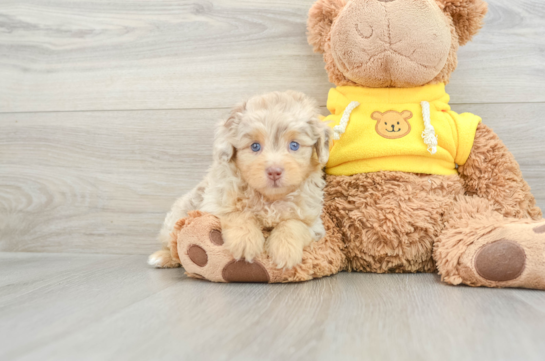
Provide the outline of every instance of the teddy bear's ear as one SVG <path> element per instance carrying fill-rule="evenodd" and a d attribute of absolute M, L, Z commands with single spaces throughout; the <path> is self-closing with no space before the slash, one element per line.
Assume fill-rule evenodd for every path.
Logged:
<path fill-rule="evenodd" d="M 384 114 L 378 111 L 376 111 L 372 113 L 371 117 L 372 119 L 377 121 L 381 121 L 383 115 Z"/>
<path fill-rule="evenodd" d="M 412 118 L 413 117 L 413 113 L 411 111 L 405 110 L 401 113 L 401 117 L 406 120 L 408 120 Z"/>
<path fill-rule="evenodd" d="M 464 45 L 471 40 L 474 35 L 478 33 L 482 26 L 484 17 L 488 9 L 487 3 L 483 0 L 436 0 L 445 13 L 449 14 L 452 18 L 459 38 L 459 44 Z"/>
<path fill-rule="evenodd" d="M 346 4 L 346 0 L 318 0 L 311 8 L 309 12 L 309 16 L 307 24 L 307 38 L 310 45 L 312 45 L 315 52 L 323 53 L 326 42 L 330 32 L 333 21 L 339 14 L 342 9 Z"/>

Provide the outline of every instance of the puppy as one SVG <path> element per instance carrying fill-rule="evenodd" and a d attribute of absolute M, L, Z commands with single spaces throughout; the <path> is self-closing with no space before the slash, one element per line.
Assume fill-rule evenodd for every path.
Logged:
<path fill-rule="evenodd" d="M 213 154 L 214 162 L 205 179 L 193 190 L 175 202 L 171 210 L 167 215 L 158 238 L 163 245 L 163 249 L 150 255 L 148 264 L 161 268 L 178 267 L 179 263 L 171 257 L 168 247 L 170 235 L 176 221 L 192 210 L 201 210 L 217 216 L 221 222 L 224 245 L 237 260 L 242 258 L 250 262 L 265 250 L 279 268 L 289 269 L 302 261 L 303 248 L 312 242 L 321 239 L 325 233 L 320 217 L 322 209 L 324 180 L 322 169 L 329 157 L 330 128 L 319 119 L 316 102 L 302 93 L 289 91 L 271 93 L 251 98 L 246 102 L 235 107 L 228 118 L 217 125 Z M 263 230 L 270 231 L 268 238 L 264 239 Z"/>

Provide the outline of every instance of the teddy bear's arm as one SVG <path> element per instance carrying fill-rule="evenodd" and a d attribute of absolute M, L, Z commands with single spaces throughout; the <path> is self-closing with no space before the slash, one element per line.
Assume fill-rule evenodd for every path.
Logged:
<path fill-rule="evenodd" d="M 458 169 L 468 195 L 473 195 L 490 200 L 494 205 L 495 210 L 507 217 L 524 218 L 529 217 L 536 220 L 541 218 L 541 210 L 536 205 L 536 201 L 530 190 L 529 186 L 523 178 L 519 165 L 512 154 L 494 132 L 487 126 L 481 123 L 477 128 L 474 144 L 469 157 L 465 164 Z"/>

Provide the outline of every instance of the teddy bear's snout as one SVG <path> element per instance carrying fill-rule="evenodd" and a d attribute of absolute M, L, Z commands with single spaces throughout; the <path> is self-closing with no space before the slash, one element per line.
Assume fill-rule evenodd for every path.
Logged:
<path fill-rule="evenodd" d="M 331 31 L 331 54 L 337 66 L 343 75 L 352 81 L 367 86 L 378 87 L 404 86 L 402 87 L 420 86 L 428 82 L 438 75 L 445 65 L 451 46 L 451 33 L 446 20 L 439 7 L 424 0 L 352 0 L 340 14 Z M 418 17 L 419 22 L 413 21 Z"/>

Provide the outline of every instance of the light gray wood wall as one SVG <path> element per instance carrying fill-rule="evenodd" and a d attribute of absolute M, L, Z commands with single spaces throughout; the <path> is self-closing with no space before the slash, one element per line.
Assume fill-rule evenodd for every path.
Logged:
<path fill-rule="evenodd" d="M 216 1 L 58 0 L 0 0 L 0 251 L 119 253 L 145 254 L 156 249 L 154 238 L 172 201 L 195 185 L 204 174 L 211 161 L 212 125 L 227 113 L 230 106 L 252 94 L 274 90 L 296 89 L 316 97 L 324 106 L 329 86 L 320 55 L 313 54 L 305 38 L 306 13 L 314 0 L 220 0 Z M 482 116 L 485 123 L 493 127 L 515 155 L 541 207 L 545 207 L 545 27 L 545 3 L 541 0 L 491 0 L 485 27 L 473 42 L 460 50 L 460 63 L 448 87 L 454 110 L 473 112 Z"/>

